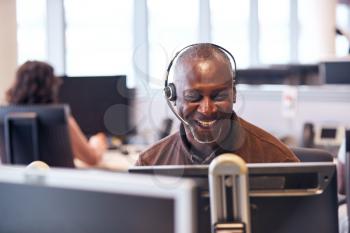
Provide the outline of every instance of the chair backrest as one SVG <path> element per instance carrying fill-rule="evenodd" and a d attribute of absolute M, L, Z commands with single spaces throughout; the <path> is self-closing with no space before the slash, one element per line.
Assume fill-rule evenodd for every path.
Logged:
<path fill-rule="evenodd" d="M 347 208 L 348 218 L 349 220 L 350 207 L 350 202 L 349 204 L 350 198 L 350 158 L 350 129 L 347 129 L 345 135 L 345 190 L 346 194 Z M 348 232 L 350 232 L 350 226 L 349 221 L 348 219 Z"/>
<path fill-rule="evenodd" d="M 14 105 L 10 106 L 0 106 L 0 155 L 3 164 L 19 164 L 26 165 L 36 160 L 40 160 L 46 163 L 50 166 L 57 167 L 74 167 L 67 117 L 69 110 L 68 106 L 64 105 Z"/>
<path fill-rule="evenodd" d="M 159 140 L 167 136 L 171 133 L 172 126 L 173 124 L 173 120 L 169 118 L 165 118 L 162 122 L 161 128 L 160 129 L 158 133 L 159 136 Z"/>
<path fill-rule="evenodd" d="M 334 158 L 330 152 L 321 149 L 307 148 L 297 147 L 293 147 L 291 148 L 290 148 L 299 159 L 302 162 L 331 162 L 335 159 Z"/>

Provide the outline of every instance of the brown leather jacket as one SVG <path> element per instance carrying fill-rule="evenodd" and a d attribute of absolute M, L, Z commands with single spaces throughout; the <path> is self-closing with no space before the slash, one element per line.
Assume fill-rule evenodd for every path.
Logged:
<path fill-rule="evenodd" d="M 293 153 L 292 151 L 276 138 L 267 132 L 234 115 L 232 118 L 231 134 L 225 141 L 226 144 L 216 150 L 207 158 L 202 159 L 195 155 L 191 150 L 191 146 L 188 142 L 185 135 L 182 124 L 179 131 L 165 138 L 153 145 L 145 151 L 141 153 L 138 160 L 135 165 L 137 166 L 158 165 L 179 165 L 202 164 L 209 164 L 217 155 L 228 152 L 237 154 L 241 157 L 248 163 L 259 163 L 282 162 L 298 162 L 299 160 Z"/>

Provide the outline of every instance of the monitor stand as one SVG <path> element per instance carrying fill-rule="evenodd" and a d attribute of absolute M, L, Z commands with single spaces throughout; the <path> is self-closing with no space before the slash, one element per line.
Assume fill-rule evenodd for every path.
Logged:
<path fill-rule="evenodd" d="M 248 169 L 245 162 L 238 155 L 226 153 L 219 156 L 212 161 L 209 166 L 209 181 L 210 203 L 211 219 L 212 233 L 251 233 L 250 224 L 250 215 L 249 211 L 250 209 L 248 191 Z"/>

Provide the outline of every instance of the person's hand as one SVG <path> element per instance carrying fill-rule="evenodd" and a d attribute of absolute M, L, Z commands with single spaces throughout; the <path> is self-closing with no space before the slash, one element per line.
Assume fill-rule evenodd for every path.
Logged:
<path fill-rule="evenodd" d="M 98 133 L 90 137 L 89 142 L 90 146 L 95 149 L 98 154 L 102 155 L 107 149 L 108 148 L 107 139 L 106 135 L 103 133 Z"/>

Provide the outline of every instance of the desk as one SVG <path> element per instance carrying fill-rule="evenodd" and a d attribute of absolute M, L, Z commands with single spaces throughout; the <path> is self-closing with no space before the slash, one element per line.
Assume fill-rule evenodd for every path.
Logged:
<path fill-rule="evenodd" d="M 138 158 L 139 154 L 146 147 L 143 145 L 123 145 L 121 149 L 115 150 L 110 150 L 106 151 L 102 158 L 102 160 L 96 165 L 95 166 L 91 166 L 78 159 L 74 159 L 75 166 L 78 168 L 97 168 L 115 171 L 118 171 L 127 172 L 127 171 L 129 167 L 134 165 Z M 123 152 L 128 152 L 128 154 L 122 153 Z"/>

